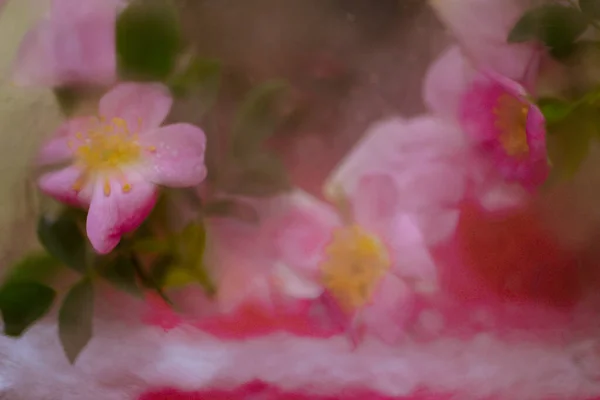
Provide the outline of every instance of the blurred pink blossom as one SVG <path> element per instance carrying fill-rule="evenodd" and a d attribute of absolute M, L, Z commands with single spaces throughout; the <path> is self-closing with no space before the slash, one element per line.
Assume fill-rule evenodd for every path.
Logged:
<path fill-rule="evenodd" d="M 14 67 L 13 76 L 16 83 L 24 86 L 35 85 L 57 87 L 75 84 L 94 84 L 103 85 L 112 83 L 116 78 L 116 62 L 115 31 L 116 17 L 121 0 L 52 0 L 49 14 L 26 34 L 20 46 Z"/>
<path fill-rule="evenodd" d="M 388 342 L 394 342 L 404 335 L 405 323 L 412 317 L 416 296 L 433 292 L 437 286 L 437 271 L 427 247 L 447 239 L 453 234 L 458 218 L 458 205 L 467 193 L 468 152 L 460 133 L 451 125 L 430 116 L 412 120 L 392 119 L 373 125 L 364 138 L 333 173 L 325 186 L 326 195 L 337 208 L 306 196 L 278 219 L 272 221 L 265 229 L 271 232 L 270 241 L 275 244 L 277 265 L 273 273 L 283 292 L 292 297 L 321 298 L 329 307 L 332 316 L 348 327 L 354 340 L 366 333 L 371 333 Z"/>
<path fill-rule="evenodd" d="M 519 5 L 514 1 L 484 0 L 451 0 L 432 2 L 444 22 L 449 25 L 459 42 L 460 47 L 451 47 L 430 67 L 423 89 L 424 99 L 430 110 L 444 116 L 460 125 L 501 176 L 509 182 L 516 182 L 529 189 L 534 189 L 544 182 L 549 172 L 546 149 L 545 124 L 541 111 L 531 101 L 524 87 L 532 88 L 537 74 L 541 53 L 534 45 L 515 45 L 507 43 L 508 33 L 518 18 L 525 10 L 526 2 Z"/>
<path fill-rule="evenodd" d="M 190 124 L 177 124 L 159 127 L 169 113 L 172 102 L 168 89 L 160 84 L 122 83 L 101 97 L 99 108 L 100 117 L 78 118 L 67 121 L 43 147 L 39 154 L 39 162 L 43 165 L 70 162 L 70 166 L 42 175 L 38 182 L 43 192 L 67 204 L 89 208 L 87 223 L 87 233 L 93 247 L 100 253 L 108 253 L 117 245 L 122 235 L 137 228 L 152 210 L 157 197 L 158 185 L 177 187 L 190 187 L 200 184 L 207 174 L 204 162 L 205 136 L 202 130 Z"/>

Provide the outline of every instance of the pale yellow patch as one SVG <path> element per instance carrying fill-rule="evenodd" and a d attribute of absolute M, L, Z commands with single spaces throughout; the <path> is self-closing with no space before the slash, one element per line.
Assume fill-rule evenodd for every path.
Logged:
<path fill-rule="evenodd" d="M 84 132 L 78 132 L 68 145 L 74 150 L 76 164 L 84 171 L 73 187 L 77 191 L 81 190 L 91 176 L 101 175 L 104 180 L 102 184 L 105 196 L 111 196 L 111 184 L 109 178 L 115 177 L 120 182 L 123 193 L 127 193 L 132 190 L 132 186 L 121 172 L 120 168 L 136 162 L 140 159 L 143 151 L 156 152 L 155 148 L 144 149 L 139 143 L 137 132 L 131 130 L 124 119 L 116 118 L 109 120 L 94 118 L 88 130 Z"/>
<path fill-rule="evenodd" d="M 495 125 L 501 132 L 499 139 L 508 156 L 519 158 L 526 157 L 529 153 L 529 147 L 526 128 L 527 128 L 527 119 L 529 111 L 529 107 L 517 98 L 508 94 L 503 94 L 498 100 L 496 106 L 493 111 L 496 117 Z"/>
<path fill-rule="evenodd" d="M 321 266 L 323 284 L 340 303 L 344 309 L 351 311 L 366 305 L 370 300 L 379 282 L 388 271 L 391 265 L 390 257 L 384 244 L 376 237 L 357 225 L 341 228 L 334 232 L 333 239 L 326 249 L 326 260 Z"/>

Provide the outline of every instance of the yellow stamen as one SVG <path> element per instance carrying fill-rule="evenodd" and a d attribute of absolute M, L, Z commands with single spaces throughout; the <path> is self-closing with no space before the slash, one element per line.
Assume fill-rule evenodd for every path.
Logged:
<path fill-rule="evenodd" d="M 73 190 L 77 191 L 75 192 L 79 192 L 82 190 L 85 183 L 85 175 L 80 175 L 77 179 L 73 185 Z"/>
<path fill-rule="evenodd" d="M 496 117 L 494 125 L 500 132 L 499 140 L 502 146 L 508 155 L 512 157 L 521 158 L 528 156 L 529 152 L 529 147 L 527 133 L 527 120 L 529 112 L 529 106 L 516 97 L 508 94 L 504 94 L 499 97 L 496 106 L 493 111 Z"/>
<path fill-rule="evenodd" d="M 103 187 L 103 191 L 106 197 L 110 196 L 111 192 L 111 188 L 110 181 L 107 179 L 106 178 Z"/>
<path fill-rule="evenodd" d="M 357 225 L 348 227 L 342 228 L 335 232 L 332 241 L 326 249 L 327 259 L 321 266 L 323 284 L 340 303 L 344 309 L 351 311 L 366 305 L 371 298 L 379 282 L 392 265 L 386 247 L 375 237 Z"/>
<path fill-rule="evenodd" d="M 111 195 L 111 186 L 109 177 L 122 175 L 121 168 L 138 161 L 142 154 L 143 149 L 139 142 L 136 134 L 130 131 L 126 121 L 121 118 L 113 118 L 109 121 L 104 117 L 92 119 L 89 129 L 85 132 L 78 132 L 75 136 L 76 140 L 68 144 L 74 148 L 76 162 L 84 171 L 81 177 L 74 186 L 75 190 L 80 191 L 85 185 L 88 177 L 100 175 L 105 181 L 103 185 L 103 191 L 106 196 Z M 122 189 L 124 193 L 131 191 L 132 185 L 122 179 Z"/>

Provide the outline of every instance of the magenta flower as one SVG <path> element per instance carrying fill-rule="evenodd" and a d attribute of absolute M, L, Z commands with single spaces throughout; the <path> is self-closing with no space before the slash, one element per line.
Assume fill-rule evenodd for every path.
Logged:
<path fill-rule="evenodd" d="M 40 176 L 39 185 L 43 192 L 67 204 L 88 208 L 87 233 L 93 247 L 100 253 L 109 253 L 118 243 L 122 235 L 136 229 L 149 214 L 155 203 L 159 185 L 174 187 L 190 187 L 200 184 L 206 176 L 204 154 L 206 139 L 202 130 L 190 124 L 176 124 L 160 127 L 169 112 L 172 102 L 167 88 L 159 84 L 145 84 L 125 83 L 117 86 L 102 97 L 99 106 L 100 117 L 78 118 L 66 122 L 40 151 L 39 162 L 44 165 L 71 162 L 68 167 Z"/>
<path fill-rule="evenodd" d="M 36 85 L 56 87 L 81 83 L 102 85 L 112 83 L 116 78 L 116 65 L 115 26 L 118 9 L 121 0 L 52 0 L 49 15 L 28 32 L 21 44 L 17 56 L 13 74 L 15 82 L 20 85 Z"/>
<path fill-rule="evenodd" d="M 461 44 L 461 48 L 453 47 L 446 52 L 430 67 L 424 87 L 424 99 L 431 110 L 456 122 L 469 136 L 482 154 L 489 158 L 499 174 L 508 181 L 518 183 L 529 189 L 535 188 L 544 182 L 549 172 L 546 149 L 545 122 L 541 111 L 528 97 L 525 86 L 531 86 L 537 72 L 540 54 L 533 45 L 511 45 L 506 43 L 508 32 L 520 14 L 514 2 L 494 0 L 451 0 L 434 2 L 434 6 L 444 20 L 454 31 Z"/>

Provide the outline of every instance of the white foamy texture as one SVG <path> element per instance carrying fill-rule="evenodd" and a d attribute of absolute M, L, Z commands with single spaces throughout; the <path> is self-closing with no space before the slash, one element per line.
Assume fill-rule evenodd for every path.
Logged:
<path fill-rule="evenodd" d="M 245 341 L 224 342 L 190 328 L 181 328 L 166 333 L 160 329 L 108 318 L 95 321 L 96 335 L 75 366 L 70 366 L 63 356 L 57 337 L 57 328 L 52 319 L 36 325 L 20 340 L 0 338 L 0 398 L 14 400 L 24 399 L 37 400 L 116 400 L 135 399 L 137 394 L 154 387 L 173 386 L 182 389 L 196 390 L 211 385 L 230 386 L 258 379 L 273 383 L 285 389 L 313 390 L 324 394 L 333 393 L 348 386 L 364 386 L 392 396 L 408 394 L 422 387 L 439 392 L 460 393 L 460 399 L 480 399 L 497 394 L 500 398 L 525 400 L 589 398 L 600 393 L 600 378 L 595 370 L 600 364 L 598 341 L 581 339 L 568 346 L 564 344 L 549 344 L 540 338 L 514 338 L 510 342 L 488 334 L 480 334 L 465 340 L 442 337 L 426 343 L 408 341 L 394 348 L 369 340 L 353 351 L 344 338 L 324 339 L 300 338 L 281 333 Z M 420 320 L 418 329 L 443 334 L 444 320 L 429 310 Z"/>

